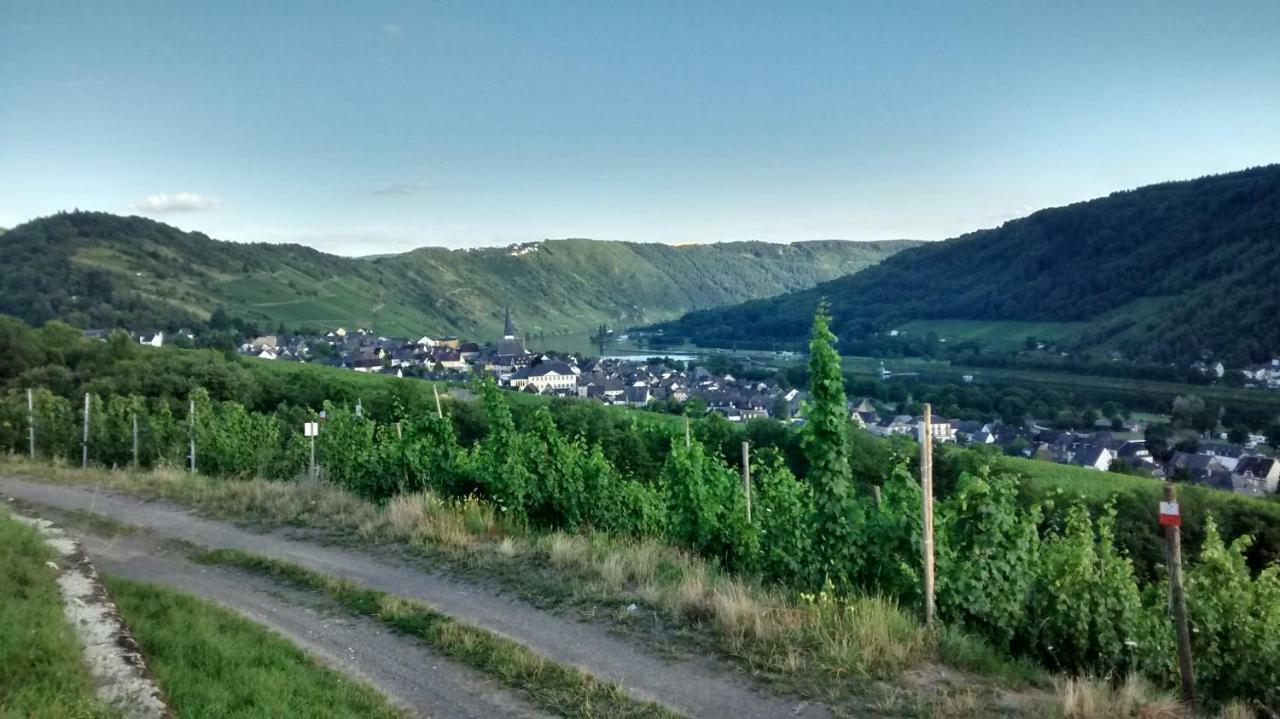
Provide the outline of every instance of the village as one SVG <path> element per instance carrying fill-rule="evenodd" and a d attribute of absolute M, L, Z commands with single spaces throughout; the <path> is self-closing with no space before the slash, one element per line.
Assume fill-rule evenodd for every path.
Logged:
<path fill-rule="evenodd" d="M 244 342 L 238 349 L 241 354 L 268 360 L 302 361 L 361 372 L 446 381 L 463 381 L 478 373 L 489 373 L 503 389 L 545 396 L 594 400 L 608 405 L 678 411 L 690 402 L 701 411 L 718 413 L 732 423 L 764 418 L 802 424 L 801 405 L 805 393 L 772 380 L 742 378 L 692 363 L 641 357 L 586 358 L 578 355 L 530 351 L 507 313 L 502 340 L 483 343 L 452 337 L 386 337 L 364 328 L 338 328 L 320 336 L 263 336 Z M 1134 421 L 1118 429 L 1110 427 L 1086 431 L 1063 430 L 1034 421 L 1010 424 L 949 418 L 935 414 L 930 424 L 934 442 L 989 446 L 1001 454 L 1081 467 L 1102 472 L 1115 471 L 1173 478 L 1247 496 L 1275 495 L 1280 479 L 1280 461 L 1261 452 L 1262 436 L 1251 436 L 1243 446 L 1209 436 L 1167 452 L 1164 457 L 1153 456 L 1142 436 L 1143 423 Z M 899 435 L 918 437 L 924 424 L 922 416 L 895 413 L 892 406 L 860 398 L 849 401 L 850 420 L 871 434 L 884 437 Z M 1265 387 L 1280 381 L 1280 360 L 1249 369 L 1249 380 Z M 160 341 L 153 333 L 138 340 L 154 345 Z"/>

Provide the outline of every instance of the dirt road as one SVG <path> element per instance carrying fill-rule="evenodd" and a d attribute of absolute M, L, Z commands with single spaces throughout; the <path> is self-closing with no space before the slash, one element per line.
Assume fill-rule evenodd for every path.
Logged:
<path fill-rule="evenodd" d="M 447 615 L 503 635 L 561 663 L 574 665 L 601 679 L 615 682 L 636 698 L 657 701 L 689 716 L 746 719 L 794 716 L 817 717 L 829 715 L 824 706 L 764 692 L 750 679 L 712 660 L 674 660 L 657 658 L 634 644 L 611 634 L 607 628 L 561 617 L 482 587 L 362 550 L 327 546 L 278 532 L 258 533 L 229 523 L 202 518 L 174 505 L 79 487 L 0 477 L 0 493 L 37 505 L 91 512 L 146 529 L 158 540 L 178 539 L 208 548 L 233 548 L 285 560 L 394 594 L 424 601 Z M 299 630 L 307 623 L 303 617 L 296 617 Z M 88 540 L 85 548 L 92 554 L 96 549 Z"/>
<path fill-rule="evenodd" d="M 206 598 L 231 609 L 281 634 L 333 669 L 374 686 L 395 703 L 418 716 L 448 719 L 486 719 L 495 716 L 546 717 L 479 672 L 454 664 L 414 639 L 389 632 L 376 621 L 355 616 L 315 595 L 286 589 L 266 578 L 232 568 L 203 566 L 187 561 L 145 534 L 107 540 L 84 534 L 84 543 L 94 545 L 90 554 L 100 571 L 136 580 L 161 584 Z"/>

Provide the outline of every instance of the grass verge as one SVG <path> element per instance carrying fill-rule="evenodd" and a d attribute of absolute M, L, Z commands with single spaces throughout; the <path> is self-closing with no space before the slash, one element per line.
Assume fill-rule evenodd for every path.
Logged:
<path fill-rule="evenodd" d="M 36 530 L 13 519 L 5 508 L 0 507 L 0 717 L 62 718 L 107 717 L 117 715 L 96 699 L 92 678 L 84 661 L 81 646 L 63 612 L 63 602 L 55 580 L 59 571 L 48 564 L 57 558 Z"/>
<path fill-rule="evenodd" d="M 450 657 L 497 678 L 506 685 L 521 690 L 540 707 L 567 717 L 604 717 L 668 718 L 677 716 L 657 704 L 635 700 L 624 693 L 617 685 L 599 681 L 582 671 L 543 658 L 522 645 L 480 629 L 458 622 L 418 602 L 396 596 L 286 562 L 266 558 L 238 550 L 218 549 L 195 552 L 193 558 L 203 563 L 228 565 L 265 573 L 292 586 L 321 593 L 356 613 L 374 618 L 401 632 L 414 636 Z"/>
<path fill-rule="evenodd" d="M 105 575 L 103 580 L 144 653 L 175 714 L 181 717 L 259 717 L 282 716 L 305 717 L 351 716 L 392 719 L 406 716 L 392 707 L 376 691 L 320 665 L 287 640 L 230 611 L 179 591 Z"/>

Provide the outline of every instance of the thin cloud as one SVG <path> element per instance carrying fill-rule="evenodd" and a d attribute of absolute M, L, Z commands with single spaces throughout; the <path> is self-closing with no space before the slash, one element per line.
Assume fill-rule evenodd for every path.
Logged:
<path fill-rule="evenodd" d="M 139 211 L 154 213 L 197 212 L 213 210 L 221 205 L 221 200 L 215 197 L 188 192 L 177 193 L 158 193 L 147 197 L 135 206 Z"/>
<path fill-rule="evenodd" d="M 382 27 L 384 33 L 390 36 L 399 36 L 402 31 L 401 25 L 398 23 L 389 23 L 384 24 Z"/>
<path fill-rule="evenodd" d="M 391 184 L 375 189 L 372 194 L 379 196 L 402 196 L 414 194 L 420 192 L 426 188 L 425 183 L 419 182 L 411 183 L 397 183 Z"/>

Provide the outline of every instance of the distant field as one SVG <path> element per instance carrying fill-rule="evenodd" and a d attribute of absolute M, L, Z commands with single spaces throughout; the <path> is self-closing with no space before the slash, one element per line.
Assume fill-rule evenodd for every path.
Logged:
<path fill-rule="evenodd" d="M 992 350 L 1005 351 L 1023 348 L 1026 337 L 1034 337 L 1040 341 L 1057 341 L 1071 337 L 1089 327 L 1088 323 L 1078 322 L 1029 322 L 962 320 L 916 320 L 896 328 L 910 336 L 925 335 L 932 331 L 949 342 L 975 341 Z"/>
<path fill-rule="evenodd" d="M 1171 382 L 1009 368 L 968 367 L 941 361 L 913 358 L 883 360 L 884 367 L 893 373 L 914 374 L 924 381 L 963 382 L 964 375 L 970 375 L 976 383 L 1000 382 L 1070 390 L 1089 390 L 1104 392 L 1118 400 L 1156 400 L 1169 403 L 1179 395 L 1194 394 L 1204 399 L 1237 405 L 1260 407 L 1280 412 L 1280 393 L 1250 389 L 1195 385 Z M 867 357 L 843 357 L 845 371 L 858 377 L 878 377 L 882 359 Z"/>

